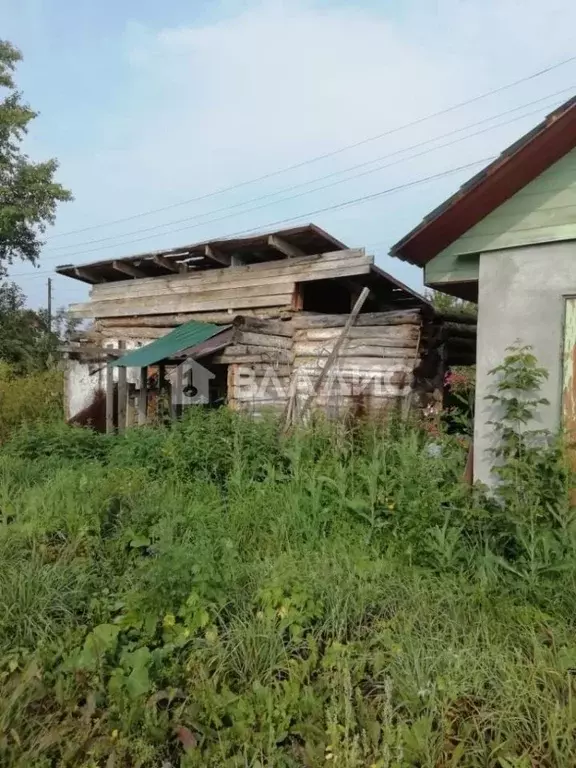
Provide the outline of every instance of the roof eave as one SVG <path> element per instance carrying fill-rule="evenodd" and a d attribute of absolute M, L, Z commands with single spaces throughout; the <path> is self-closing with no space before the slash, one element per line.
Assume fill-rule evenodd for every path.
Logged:
<path fill-rule="evenodd" d="M 576 147 L 576 98 L 575 96 L 552 113 L 539 125 L 513 144 L 494 161 L 460 188 L 458 192 L 433 211 L 414 229 L 391 248 L 389 254 L 417 266 L 423 266 L 482 219 Z"/>

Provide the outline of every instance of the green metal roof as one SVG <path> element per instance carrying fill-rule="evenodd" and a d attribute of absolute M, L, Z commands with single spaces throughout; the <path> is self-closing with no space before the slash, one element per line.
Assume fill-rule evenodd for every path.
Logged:
<path fill-rule="evenodd" d="M 109 366 L 122 367 L 144 367 L 172 358 L 181 352 L 197 345 L 215 336 L 230 327 L 228 326 L 220 326 L 204 322 L 191 321 L 176 328 L 166 335 L 140 348 L 131 351 L 119 359 L 109 362 Z"/>

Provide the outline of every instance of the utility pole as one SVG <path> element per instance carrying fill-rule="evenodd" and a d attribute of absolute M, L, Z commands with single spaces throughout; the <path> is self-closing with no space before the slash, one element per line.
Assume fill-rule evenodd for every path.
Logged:
<path fill-rule="evenodd" d="M 52 330 L 52 278 L 49 277 L 47 280 L 47 304 L 48 326 L 48 332 L 50 333 Z"/>

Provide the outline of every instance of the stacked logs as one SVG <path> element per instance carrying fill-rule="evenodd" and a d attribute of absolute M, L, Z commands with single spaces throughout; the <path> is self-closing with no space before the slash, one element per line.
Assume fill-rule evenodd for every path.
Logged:
<path fill-rule="evenodd" d="M 410 389 L 413 369 L 419 358 L 419 344 L 422 319 L 420 310 L 411 310 L 361 314 L 349 330 L 333 364 L 318 392 L 314 394 L 313 405 L 334 417 L 353 412 L 372 413 L 388 409 L 392 405 L 398 405 Z M 292 321 L 294 329 L 293 358 L 293 376 L 296 392 L 296 413 L 308 399 L 321 371 L 327 363 L 335 345 L 342 334 L 348 315 L 321 315 L 309 316 L 301 314 Z"/>
<path fill-rule="evenodd" d="M 234 333 L 231 344 L 210 361 L 212 365 L 224 364 L 228 366 L 228 403 L 231 408 L 257 413 L 267 410 L 282 411 L 286 405 L 292 369 L 292 341 L 293 329 L 291 323 L 286 321 L 262 319 L 241 315 L 234 320 Z"/>

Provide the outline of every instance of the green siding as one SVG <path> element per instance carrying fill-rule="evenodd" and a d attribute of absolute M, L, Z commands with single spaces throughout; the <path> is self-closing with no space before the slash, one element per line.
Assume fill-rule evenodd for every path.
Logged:
<path fill-rule="evenodd" d="M 461 282 L 478 280 L 479 276 L 479 254 L 465 255 L 460 255 L 451 253 L 446 250 L 433 259 L 425 266 L 424 273 L 424 282 L 427 284 Z"/>
<path fill-rule="evenodd" d="M 576 239 L 576 149 L 572 151 L 548 169 L 509 200 L 487 216 L 427 264 L 425 272 L 425 283 L 452 282 L 478 279 L 478 255 L 483 252 L 539 243 Z"/>

